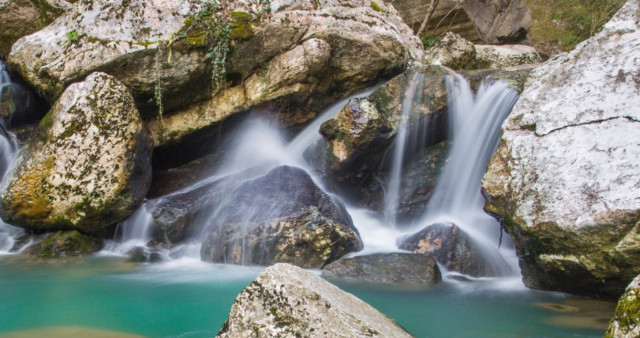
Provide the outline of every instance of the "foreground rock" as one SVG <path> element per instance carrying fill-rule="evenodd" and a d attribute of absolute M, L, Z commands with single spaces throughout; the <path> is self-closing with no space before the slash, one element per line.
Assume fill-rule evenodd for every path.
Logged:
<path fill-rule="evenodd" d="M 222 190 L 221 199 L 215 203 L 213 211 L 208 213 L 205 225 L 201 256 L 206 261 L 253 265 L 269 265 L 279 262 L 284 262 L 307 268 L 320 268 L 348 253 L 360 250 L 362 245 L 359 235 L 344 207 L 317 187 L 309 175 L 303 169 L 281 166 L 257 177 L 245 181 Z"/>
<path fill-rule="evenodd" d="M 465 274 L 478 277 L 483 276 L 496 276 L 497 272 L 493 270 L 492 266 L 483 257 L 479 247 L 474 243 L 467 233 L 454 224 L 437 223 L 426 227 L 422 230 L 403 241 L 399 247 L 401 249 L 410 251 L 414 253 L 426 255 L 437 261 L 447 268 Z"/>
<path fill-rule="evenodd" d="M 359 256 L 352 258 L 343 258 L 326 266 L 323 270 L 322 277 L 337 278 L 350 278 L 372 283 L 400 285 L 412 285 L 416 286 L 433 284 L 441 281 L 441 275 L 435 260 L 427 256 L 418 254 L 396 253 L 390 254 L 378 254 L 363 256 Z"/>
<path fill-rule="evenodd" d="M 429 22 L 426 31 L 431 37 L 437 37 L 448 31 L 456 33 L 475 43 L 483 42 L 492 44 L 503 43 L 524 43 L 528 40 L 531 27 L 531 13 L 524 0 L 503 0 L 495 1 L 473 0 L 464 1 L 454 0 L 440 0 Z M 391 0 L 391 2 L 400 13 L 405 22 L 417 32 L 422 23 L 429 8 L 430 0 Z"/>
<path fill-rule="evenodd" d="M 103 245 L 103 240 L 95 237 L 84 235 L 75 230 L 73 231 L 59 231 L 51 234 L 42 241 L 29 247 L 26 252 L 28 254 L 43 258 L 50 258 L 76 256 L 84 256 L 92 254 L 102 249 Z"/>
<path fill-rule="evenodd" d="M 126 218 L 139 207 L 149 187 L 151 175 L 150 162 L 152 144 L 127 88 L 111 76 L 103 73 L 92 73 L 85 81 L 71 85 L 63 94 L 40 124 L 40 128 L 20 154 L 16 171 L 0 192 L 0 215 L 8 223 L 39 231 L 49 231 L 74 229 L 91 234 L 100 234 L 108 227 Z"/>
<path fill-rule="evenodd" d="M 631 280 L 640 273 L 640 182 L 636 179 L 640 168 L 640 97 L 638 91 L 636 56 L 640 54 L 640 7 L 637 0 L 629 1 L 598 34 L 581 44 L 571 53 L 558 56 L 537 69 L 529 80 L 529 85 L 503 126 L 501 143 L 490 162 L 482 185 L 489 198 L 485 209 L 503 217 L 510 233 L 515 239 L 525 282 L 528 286 L 581 294 L 618 297 Z"/>
<path fill-rule="evenodd" d="M 635 278 L 627 288 L 625 292 L 620 299 L 616 308 L 614 318 L 613 318 L 605 335 L 606 338 L 613 337 L 636 337 L 640 336 L 640 275 Z"/>
<path fill-rule="evenodd" d="M 411 105 L 413 113 L 407 123 L 413 134 L 422 141 L 418 148 L 434 144 L 446 138 L 447 93 L 444 79 L 449 73 L 444 68 L 437 66 L 413 68 L 389 81 L 365 99 L 357 99 L 350 101 L 338 115 L 322 125 L 320 131 L 326 141 L 329 169 L 333 177 L 344 187 L 356 190 L 352 194 L 357 196 L 359 188 L 370 183 L 371 174 L 379 168 L 384 155 L 398 132 L 402 119 L 402 113 L 405 97 L 410 96 L 406 104 Z"/>
<path fill-rule="evenodd" d="M 228 318 L 219 332 L 217 337 L 372 337 L 413 337 L 400 326 L 396 322 L 354 296 L 341 290 L 312 273 L 287 264 L 277 264 L 263 271 L 235 300 Z"/>
<path fill-rule="evenodd" d="M 0 2 L 0 57 L 8 55 L 14 42 L 20 38 L 35 32 L 49 24 L 57 17 L 70 8 L 73 1 L 68 2 L 63 0 L 4 0 Z"/>
<path fill-rule="evenodd" d="M 309 0 L 252 3 L 243 1 L 226 2 L 178 1 L 155 1 L 133 0 L 120 3 L 107 0 L 81 1 L 49 26 L 16 42 L 7 61 L 33 86 L 52 101 L 68 86 L 94 71 L 102 71 L 112 75 L 129 87 L 143 115 L 148 119 L 162 113 L 164 117 L 149 124 L 156 145 L 175 143 L 203 128 L 207 128 L 233 114 L 263 103 L 277 101 L 283 110 L 291 113 L 282 118 L 289 124 L 302 123 L 313 117 L 313 110 L 353 91 L 373 84 L 381 78 L 393 76 L 403 70 L 411 60 L 420 60 L 422 52 L 419 40 L 402 21 L 395 10 L 381 2 L 376 11 L 368 0 L 350 1 L 348 5 L 336 0 L 317 2 Z"/>

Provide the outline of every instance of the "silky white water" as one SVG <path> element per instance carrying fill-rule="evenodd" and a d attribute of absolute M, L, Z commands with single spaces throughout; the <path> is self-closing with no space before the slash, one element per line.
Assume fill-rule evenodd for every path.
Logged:
<path fill-rule="evenodd" d="M 10 171 L 18 152 L 18 145 L 15 136 L 6 127 L 4 119 L 0 117 L 0 188 L 4 185 L 5 178 Z M 9 254 L 9 252 L 15 245 L 17 239 L 25 233 L 21 228 L 15 227 L 5 223 L 1 218 L 0 221 L 0 255 Z M 11 84 L 11 80 L 5 65 L 1 60 L 0 63 L 0 94 L 4 86 Z M 2 96 L 0 96 L 0 106 L 2 103 Z"/>

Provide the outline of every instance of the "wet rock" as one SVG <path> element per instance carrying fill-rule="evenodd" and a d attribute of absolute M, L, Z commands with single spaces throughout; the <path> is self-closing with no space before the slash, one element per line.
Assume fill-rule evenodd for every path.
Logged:
<path fill-rule="evenodd" d="M 432 37 L 437 37 L 448 31 L 453 32 L 475 43 L 523 43 L 527 41 L 531 27 L 531 13 L 524 0 L 504 0 L 494 1 L 474 0 L 468 1 L 446 0 L 440 0 L 433 14 L 425 31 Z M 391 4 L 398 10 L 403 19 L 413 30 L 417 32 L 422 23 L 429 8 L 430 0 L 390 0 Z"/>
<path fill-rule="evenodd" d="M 152 144 L 127 88 L 111 76 L 103 73 L 92 73 L 85 81 L 69 86 L 48 114 L 17 160 L 17 168 L 0 192 L 0 215 L 8 223 L 39 231 L 49 231 L 75 229 L 91 234 L 101 234 L 111 226 L 123 220 L 139 207 L 148 189 L 151 176 L 150 160 Z"/>
<path fill-rule="evenodd" d="M 413 337 L 396 322 L 354 296 L 341 290 L 312 273 L 287 264 L 277 264 L 263 271 L 235 300 L 228 318 L 219 332 L 218 337 L 241 337 L 260 336 L 271 337 L 275 336 L 290 337 L 369 337 L 373 336 L 388 337 Z"/>
<path fill-rule="evenodd" d="M 8 55 L 14 42 L 20 38 L 35 32 L 41 29 L 50 23 L 57 17 L 70 8 L 75 1 L 53 0 L 4 0 L 0 2 L 0 57 Z"/>
<path fill-rule="evenodd" d="M 441 280 L 441 275 L 435 260 L 427 256 L 418 254 L 396 253 L 390 254 L 378 254 L 362 256 L 358 256 L 353 258 L 343 258 L 326 266 L 323 270 L 322 276 L 330 278 L 343 278 L 345 277 L 373 283 L 401 285 L 427 285 L 436 283 Z"/>
<path fill-rule="evenodd" d="M 605 335 L 606 338 L 613 337 L 636 337 L 640 336 L 640 276 L 637 276 L 626 289 L 625 293 L 621 297 L 616 308 L 614 318 L 613 318 Z"/>
<path fill-rule="evenodd" d="M 486 81 L 487 79 L 498 80 L 508 83 L 510 87 L 516 90 L 520 93 L 522 93 L 525 87 L 525 85 L 530 75 L 540 64 L 526 64 L 524 65 L 516 66 L 493 70 L 491 69 L 460 71 L 461 75 L 468 79 L 472 88 L 477 91 L 483 81 Z"/>
<path fill-rule="evenodd" d="M 285 262 L 307 268 L 320 268 L 350 252 L 359 251 L 362 247 L 362 243 L 344 206 L 319 189 L 308 174 L 300 169 L 281 165 L 264 175 L 249 179 L 223 194 L 224 198 L 216 203 L 213 213 L 209 212 L 209 219 L 204 230 L 201 258 L 206 261 L 253 265 L 268 265 L 278 262 Z"/>
<path fill-rule="evenodd" d="M 92 254 L 102 249 L 104 243 L 102 239 L 85 235 L 75 230 L 71 231 L 59 231 L 51 234 L 42 241 L 31 246 L 27 250 L 27 254 L 43 258 L 49 258 L 75 256 L 84 256 Z"/>
<path fill-rule="evenodd" d="M 401 123 L 403 100 L 412 85 L 417 93 L 412 103 L 412 114 L 408 122 L 409 129 L 414 130 L 415 138 L 420 140 L 416 146 L 418 150 L 441 141 L 446 138 L 446 128 L 447 95 L 444 78 L 448 73 L 444 68 L 437 66 L 413 68 L 389 81 L 365 99 L 352 100 L 338 115 L 323 124 L 320 131 L 326 142 L 330 175 L 337 182 L 336 188 L 353 197 L 361 195 L 360 190 L 372 184 L 372 175 L 379 168 L 387 150 L 391 145 Z M 422 81 L 418 81 L 423 74 Z"/>
<path fill-rule="evenodd" d="M 150 251 L 149 249 L 141 247 L 136 247 L 127 253 L 128 257 L 128 261 L 136 263 L 155 263 L 163 261 L 162 257 L 158 252 Z"/>
<path fill-rule="evenodd" d="M 19 83 L 11 83 L 0 87 L 0 118 L 4 118 L 12 128 L 27 123 L 33 123 L 39 121 L 45 114 L 49 106 L 35 94 L 23 86 Z"/>
<path fill-rule="evenodd" d="M 485 209 L 502 217 L 516 243 L 525 283 L 531 287 L 604 297 L 618 297 L 631 280 L 640 273 L 640 182 L 636 179 L 640 168 L 637 158 L 640 154 L 640 102 L 637 67 L 633 66 L 640 52 L 640 4 L 636 0 L 628 2 L 600 32 L 570 53 L 557 56 L 536 69 L 529 79 L 528 85 L 511 114 L 503 125 L 500 144 L 489 164 L 482 185 L 487 197 Z"/>
<path fill-rule="evenodd" d="M 463 231 L 457 226 L 451 223 L 438 223 L 427 226 L 417 233 L 404 240 L 399 247 L 401 249 L 428 256 L 439 262 L 448 269 L 473 276 L 494 276 L 497 274 L 483 257 L 478 246 L 474 243 L 467 233 Z"/>

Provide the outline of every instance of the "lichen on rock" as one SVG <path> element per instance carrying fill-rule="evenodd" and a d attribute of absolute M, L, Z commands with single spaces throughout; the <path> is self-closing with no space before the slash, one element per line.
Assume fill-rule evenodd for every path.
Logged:
<path fill-rule="evenodd" d="M 614 316 L 605 335 L 606 338 L 611 338 L 636 337 L 640 336 L 640 275 L 630 283 L 624 294 L 621 296 L 616 308 Z"/>
<path fill-rule="evenodd" d="M 122 83 L 105 73 L 93 73 L 83 81 L 69 86 L 42 121 L 40 127 L 20 154 L 15 171 L 2 188 L 0 195 L 0 213 L 5 221 L 31 229 L 52 231 L 77 229 L 83 232 L 96 234 L 124 219 L 139 206 L 149 187 L 151 175 L 150 160 L 152 143 L 128 90 Z"/>

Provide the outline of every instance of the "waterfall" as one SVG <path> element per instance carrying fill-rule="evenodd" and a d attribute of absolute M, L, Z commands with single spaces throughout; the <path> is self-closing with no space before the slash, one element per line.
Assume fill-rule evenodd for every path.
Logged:
<path fill-rule="evenodd" d="M 10 171 L 18 152 L 18 146 L 15 135 L 9 131 L 5 124 L 4 118 L 0 117 L 0 187 L 4 186 L 4 180 Z M 0 219 L 0 255 L 8 253 L 14 247 L 17 238 L 23 235 L 24 231 L 20 228 L 9 225 Z M 0 93 L 2 93 L 2 88 L 12 83 L 5 65 L 1 60 L 0 62 Z M 2 97 L 0 94 L 0 108 L 2 105 Z"/>
<path fill-rule="evenodd" d="M 422 84 L 424 80 L 424 74 L 418 73 L 414 73 L 410 80 L 403 100 L 398 130 L 394 144 L 393 151 L 393 157 L 390 178 L 385 192 L 384 211 L 386 217 L 390 223 L 395 224 L 397 219 L 397 211 L 399 206 L 400 200 L 401 178 L 405 152 L 409 137 L 410 121 L 414 106 L 414 102 L 420 103 L 422 96 Z"/>
<path fill-rule="evenodd" d="M 499 139 L 501 126 L 518 99 L 518 93 L 504 82 L 482 83 L 475 97 L 466 79 L 459 75 L 447 78 L 447 86 L 449 101 L 449 121 L 453 144 L 449 154 L 449 159 L 444 168 L 425 211 L 418 225 L 421 227 L 440 222 L 452 222 L 468 233 L 481 248 L 486 259 L 502 274 L 518 272 L 517 263 L 512 259 L 506 262 L 502 254 L 498 252 L 500 227 L 497 222 L 483 211 L 484 199 L 481 193 L 481 181 L 487 165 L 497 146 Z"/>

